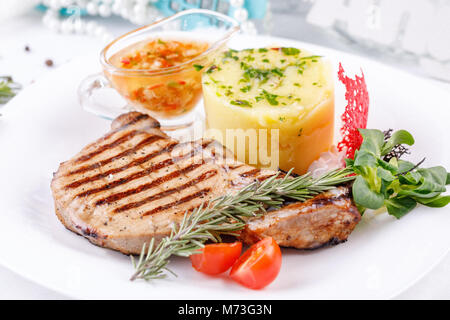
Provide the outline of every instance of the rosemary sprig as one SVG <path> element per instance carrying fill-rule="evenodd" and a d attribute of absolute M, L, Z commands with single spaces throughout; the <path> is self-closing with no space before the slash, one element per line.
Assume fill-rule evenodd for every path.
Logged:
<path fill-rule="evenodd" d="M 309 174 L 293 178 L 290 176 L 292 169 L 282 178 L 278 179 L 278 174 L 262 182 L 255 182 L 233 194 L 224 195 L 214 199 L 196 209 L 190 214 L 186 213 L 179 225 L 173 224 L 171 234 L 160 241 L 158 245 L 154 246 L 154 239 L 152 239 L 148 247 L 144 244 L 138 262 L 131 256 L 133 266 L 135 271 L 130 280 L 142 279 L 148 280 L 164 278 L 167 271 L 174 274 L 167 266 L 172 255 L 188 257 L 193 254 L 199 249 L 203 247 L 205 242 L 209 240 L 215 242 L 221 241 L 221 235 L 234 235 L 245 226 L 245 218 L 256 216 L 265 212 L 267 207 L 278 208 L 288 199 L 299 201 L 304 201 L 345 182 L 353 180 L 355 176 L 349 176 L 353 171 L 349 167 L 335 170 L 315 179 Z"/>
<path fill-rule="evenodd" d="M 6 104 L 11 98 L 15 96 L 17 92 L 21 89 L 21 86 L 13 81 L 13 79 L 9 76 L 0 76 L 0 105 L 2 104 Z"/>

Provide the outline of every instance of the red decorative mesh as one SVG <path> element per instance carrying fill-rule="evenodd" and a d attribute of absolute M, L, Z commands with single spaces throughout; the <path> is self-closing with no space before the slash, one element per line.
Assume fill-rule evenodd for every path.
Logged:
<path fill-rule="evenodd" d="M 357 129 L 360 128 L 366 128 L 367 124 L 369 104 L 369 97 L 363 73 L 361 70 L 362 76 L 355 75 L 355 80 L 344 75 L 344 70 L 340 62 L 339 67 L 338 78 L 346 87 L 345 99 L 347 100 L 347 105 L 344 112 L 341 117 L 343 124 L 340 131 L 343 138 L 338 144 L 338 150 L 341 151 L 346 147 L 346 157 L 353 159 L 355 151 L 359 149 L 363 139 Z"/>

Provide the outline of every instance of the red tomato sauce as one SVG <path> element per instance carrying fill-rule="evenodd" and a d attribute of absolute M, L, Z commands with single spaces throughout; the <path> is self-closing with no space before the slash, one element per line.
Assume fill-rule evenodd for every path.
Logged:
<path fill-rule="evenodd" d="M 110 63 L 121 69 L 140 70 L 138 75 L 128 76 L 124 73 L 108 75 L 116 88 L 134 106 L 140 110 L 161 118 L 170 118 L 180 116 L 194 108 L 201 96 L 201 80 L 202 60 L 196 58 L 204 52 L 210 45 L 206 42 L 152 39 L 133 44 L 119 51 L 109 59 Z M 178 69 L 163 71 L 164 68 L 174 67 L 185 64 Z M 161 73 L 154 74 L 150 72 L 146 74 L 145 70 L 153 71 L 161 69 Z"/>

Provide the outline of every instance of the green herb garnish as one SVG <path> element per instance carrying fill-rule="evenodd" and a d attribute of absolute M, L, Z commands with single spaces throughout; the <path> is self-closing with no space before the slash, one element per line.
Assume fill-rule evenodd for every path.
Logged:
<path fill-rule="evenodd" d="M 251 62 L 255 60 L 255 58 L 253 56 L 249 55 L 246 56 L 242 59 L 249 61 L 247 62 Z"/>
<path fill-rule="evenodd" d="M 210 76 L 209 75 L 210 80 L 215 84 L 221 83 L 220 82 L 220 81 L 215 79 Z"/>
<path fill-rule="evenodd" d="M 285 76 L 284 75 L 283 70 L 279 68 L 275 68 L 271 69 L 271 71 L 272 73 L 277 75 L 281 77 Z"/>
<path fill-rule="evenodd" d="M 384 134 L 379 130 L 359 129 L 364 139 L 359 150 L 355 152 L 355 160 L 347 159 L 347 168 L 334 170 L 316 179 L 307 174 L 293 178 L 290 170 L 283 179 L 278 179 L 278 174 L 262 182 L 256 181 L 235 193 L 221 196 L 201 205 L 190 214 L 186 212 L 180 224 L 173 224 L 171 234 L 163 238 L 156 247 L 153 238 L 148 246 L 144 245 L 137 263 L 131 256 L 135 271 L 130 280 L 142 279 L 147 280 L 165 278 L 168 272 L 174 273 L 167 267 L 172 256 L 181 256 L 186 257 L 196 253 L 207 241 L 220 242 L 223 235 L 237 236 L 239 231 L 244 228 L 246 219 L 265 213 L 267 207 L 277 209 L 290 200 L 302 202 L 344 183 L 354 180 L 352 189 L 355 203 L 363 212 L 365 208 L 378 209 L 385 205 L 389 214 L 399 218 L 412 210 L 419 203 L 432 207 L 442 207 L 450 203 L 450 196 L 442 196 L 446 185 L 450 184 L 450 174 L 441 166 L 424 169 L 412 163 L 392 157 L 387 163 L 382 157 L 390 152 L 399 144 L 413 145 L 414 138 L 405 130 L 396 131 L 389 139 L 384 139 Z"/>
<path fill-rule="evenodd" d="M 2 104 L 6 104 L 10 99 L 14 97 L 21 88 L 21 86 L 13 81 L 12 77 L 8 76 L 0 76 L 0 105 Z"/>
<path fill-rule="evenodd" d="M 248 67 L 245 72 L 244 71 L 243 78 L 239 81 L 248 82 L 252 79 L 256 79 L 260 81 L 263 83 L 267 82 L 269 75 L 271 71 L 263 69 L 258 69 L 250 67 Z"/>
<path fill-rule="evenodd" d="M 286 55 L 298 55 L 300 52 L 300 50 L 296 48 L 290 47 L 284 47 L 280 49 L 282 50 L 281 51 Z"/>
<path fill-rule="evenodd" d="M 167 85 L 168 87 L 172 87 L 172 88 L 176 87 L 180 87 L 181 85 L 178 81 L 174 81 L 172 80 L 168 82 Z"/>
<path fill-rule="evenodd" d="M 246 62 L 241 61 L 240 66 L 240 68 L 244 70 L 248 70 L 250 67 L 251 66 L 245 63 Z"/>
<path fill-rule="evenodd" d="M 166 277 L 168 272 L 174 274 L 167 266 L 172 256 L 179 256 L 188 257 L 203 247 L 206 241 L 221 242 L 221 236 L 226 235 L 236 236 L 245 226 L 245 218 L 257 216 L 265 212 L 267 207 L 279 208 L 288 200 L 292 200 L 304 202 L 318 194 L 334 188 L 335 186 L 355 179 L 350 176 L 351 170 L 347 169 L 343 169 L 330 172 L 317 179 L 313 178 L 308 174 L 293 178 L 290 170 L 283 179 L 278 179 L 278 174 L 262 182 L 257 181 L 240 190 L 236 193 L 221 196 L 195 209 L 191 214 L 186 212 L 180 224 L 173 224 L 171 234 L 163 238 L 156 247 L 153 238 L 148 246 L 144 245 L 138 262 L 131 256 L 132 263 L 135 271 L 130 280 L 142 279 L 147 280 L 158 279 Z"/>
<path fill-rule="evenodd" d="M 197 72 L 198 71 L 199 71 L 203 69 L 204 67 L 204 66 L 196 64 L 193 65 L 193 66 Z"/>
<path fill-rule="evenodd" d="M 360 149 L 355 152 L 354 160 L 346 159 L 347 166 L 351 166 L 357 175 L 352 189 L 355 203 L 364 211 L 366 207 L 374 210 L 386 207 L 389 214 L 400 218 L 415 208 L 418 203 L 431 207 L 442 207 L 450 203 L 450 196 L 442 196 L 441 193 L 446 191 L 446 185 L 450 183 L 450 175 L 441 165 L 429 168 L 418 168 L 421 163 L 416 164 L 393 157 L 386 162 L 384 158 L 398 145 L 406 144 L 410 146 L 414 144 L 414 140 L 411 134 L 403 129 L 395 132 L 386 140 L 382 131 L 371 129 L 358 129 L 364 139 Z"/>
<path fill-rule="evenodd" d="M 301 57 L 300 60 L 310 60 L 308 59 L 316 60 L 313 62 L 317 62 L 317 60 L 315 59 L 323 57 L 318 55 L 314 55 L 312 56 Z"/>
<path fill-rule="evenodd" d="M 230 104 L 243 107 L 252 107 L 251 103 L 249 101 L 245 100 L 244 100 L 238 99 L 240 100 L 234 100 L 230 101 Z"/>
<path fill-rule="evenodd" d="M 217 65 L 213 65 L 209 67 L 206 72 L 208 74 L 210 74 L 219 67 L 215 66 Z"/>
<path fill-rule="evenodd" d="M 241 88 L 240 87 L 240 91 L 245 93 L 249 91 L 250 91 L 252 86 L 250 85 L 246 85 L 248 86 L 245 86 Z"/>
<path fill-rule="evenodd" d="M 277 101 L 278 95 L 269 93 L 265 90 L 263 90 L 263 94 L 265 99 L 272 105 L 277 105 L 280 103 Z"/>
<path fill-rule="evenodd" d="M 233 55 L 233 53 L 237 53 L 239 51 L 232 49 L 229 50 L 224 53 L 224 58 L 231 58 L 237 61 L 239 59 L 238 57 Z"/>

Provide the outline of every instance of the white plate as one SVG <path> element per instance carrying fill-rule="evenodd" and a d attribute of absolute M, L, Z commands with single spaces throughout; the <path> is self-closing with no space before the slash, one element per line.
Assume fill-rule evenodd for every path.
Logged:
<path fill-rule="evenodd" d="M 85 298 L 202 299 L 234 299 L 385 298 L 394 297 L 427 273 L 448 252 L 450 245 L 450 208 L 432 209 L 421 207 L 398 221 L 386 214 L 375 217 L 366 215 L 346 243 L 330 248 L 307 252 L 283 249 L 283 265 L 279 276 L 273 284 L 261 291 L 246 290 L 223 277 L 211 278 L 194 271 L 187 259 L 177 258 L 170 265 L 180 277 L 148 283 L 128 281 L 132 268 L 128 257 L 119 253 L 91 245 L 87 240 L 66 230 L 56 218 L 49 185 L 53 173 L 61 162 L 70 158 L 84 146 L 108 130 L 109 122 L 85 112 L 79 106 L 76 95 L 77 86 L 84 77 L 100 70 L 96 55 L 74 61 L 54 71 L 26 89 L 1 111 L 4 115 L 0 120 L 0 227 L 0 263 L 19 274 L 40 284 L 71 297 Z M 349 75 L 363 67 L 371 99 L 369 127 L 384 129 L 391 128 L 411 130 L 416 138 L 413 161 L 426 155 L 428 166 L 440 164 L 450 169 L 449 149 L 450 133 L 448 127 L 450 94 L 420 79 L 366 59 L 311 45 L 282 39 L 256 37 L 250 38 L 240 37 L 233 40 L 232 46 L 238 48 L 276 44 L 302 47 L 331 58 L 335 65 L 341 60 Z M 336 97 L 337 113 L 341 113 L 345 105 L 343 85 L 336 83 Z"/>

